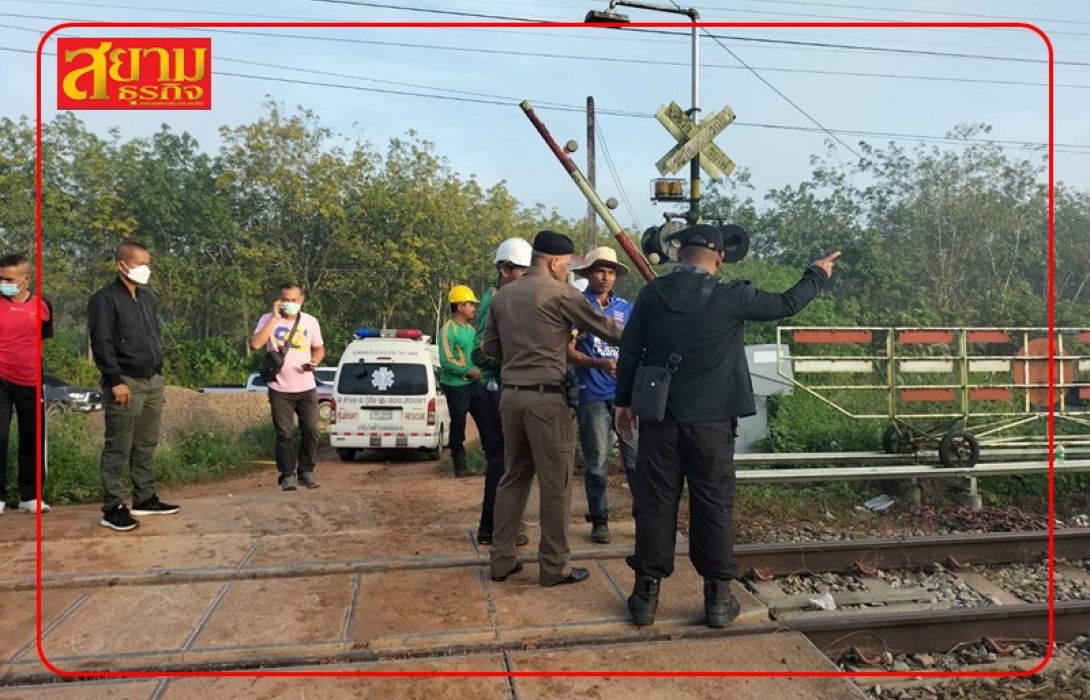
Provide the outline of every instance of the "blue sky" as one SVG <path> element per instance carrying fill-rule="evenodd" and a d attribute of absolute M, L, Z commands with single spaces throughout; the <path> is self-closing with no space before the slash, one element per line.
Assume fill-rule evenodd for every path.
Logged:
<path fill-rule="evenodd" d="M 163 121 L 194 134 L 207 151 L 219 146 L 218 127 L 252 121 L 263 114 L 265 97 L 313 109 L 329 127 L 380 145 L 411 128 L 432 142 L 462 176 L 473 174 L 486 186 L 502 179 L 523 203 L 540 202 L 574 219 L 585 212 L 586 203 L 517 107 L 520 100 L 530 99 L 558 141 L 585 141 L 585 118 L 579 108 L 593 94 L 599 111 L 599 192 L 627 200 L 617 212 L 622 225 L 658 223 L 665 208 L 649 203 L 649 181 L 658 176 L 654 164 L 675 142 L 650 115 L 672 99 L 689 108 L 691 40 L 681 27 L 677 36 L 588 27 L 576 29 L 274 29 L 219 31 L 113 30 L 69 31 L 67 35 L 205 35 L 213 37 L 213 110 L 195 112 L 83 112 L 79 115 L 95 132 L 118 126 L 125 137 L 152 134 Z M 913 148 L 919 136 L 941 137 L 958 124 L 984 122 L 995 127 L 987 139 L 1043 144 L 1047 139 L 1047 69 L 1042 39 L 1027 31 L 1007 29 L 943 29 L 711 28 L 733 55 L 706 36 L 701 38 L 701 104 L 705 114 L 730 104 L 739 119 L 716 139 L 718 145 L 751 174 L 758 193 L 807 179 L 813 154 L 824 154 L 827 135 L 813 123 L 835 131 L 848 146 L 837 145 L 832 157 L 851 163 L 859 139 L 882 147 L 891 136 L 838 133 L 848 131 L 906 135 L 896 143 Z M 173 0 L 0 0 L 0 116 L 33 115 L 34 49 L 41 32 L 61 20 L 262 20 L 455 21 L 473 18 L 415 11 L 408 8 L 576 22 L 590 9 L 604 9 L 607 1 L 387 0 L 402 9 L 381 8 L 348 0 L 190 0 L 184 4 Z M 902 0 L 693 0 L 705 21 L 948 20 L 1024 19 L 1049 32 L 1056 50 L 1056 132 L 1056 178 L 1086 190 L 1090 187 L 1090 134 L 1085 126 L 1090 102 L 1090 3 L 1071 1 L 1016 3 L 1010 0 L 929 2 Z M 683 17 L 626 9 L 633 21 L 669 21 Z M 393 90 L 458 98 L 450 101 L 351 88 Z M 46 118 L 56 113 L 52 84 L 45 89 Z M 783 97 L 738 62 L 739 58 L 780 91 Z M 285 83 L 285 79 L 329 83 L 346 87 Z M 1042 160 L 1043 153 L 1014 149 L 1012 153 Z M 45 76 L 56 74 L 52 58 L 45 58 Z M 570 106 L 570 110 L 543 109 L 547 102 Z"/>

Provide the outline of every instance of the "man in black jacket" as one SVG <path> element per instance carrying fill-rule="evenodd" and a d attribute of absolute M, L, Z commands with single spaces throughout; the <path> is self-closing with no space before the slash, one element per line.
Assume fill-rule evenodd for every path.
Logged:
<path fill-rule="evenodd" d="M 105 424 L 105 440 L 100 462 L 103 491 L 102 526 L 118 531 L 134 530 L 139 524 L 132 516 L 175 514 L 180 507 L 159 501 L 156 491 L 153 457 L 158 441 L 164 396 L 163 353 L 156 301 L 145 287 L 150 276 L 150 255 L 145 245 L 125 240 L 116 250 L 117 279 L 92 295 L 89 304 L 89 328 L 94 359 L 102 377 Z M 133 510 L 125 507 L 122 480 L 128 467 L 133 487 Z"/>
<path fill-rule="evenodd" d="M 658 423 L 641 420 L 636 473 L 636 547 L 628 563 L 637 576 L 628 607 L 636 625 L 653 625 L 660 581 L 673 573 L 678 504 L 685 479 L 690 491 L 690 560 L 703 579 L 707 625 L 724 628 L 740 611 L 728 585 L 739 574 L 733 555 L 734 433 L 738 418 L 755 414 L 751 382 L 744 352 L 744 324 L 745 320 L 775 320 L 796 314 L 822 290 L 840 253 L 834 253 L 813 264 L 794 287 L 781 294 L 764 293 L 740 281 L 714 283 L 714 276 L 724 259 L 724 241 L 719 228 L 698 224 L 679 233 L 679 266 L 642 289 L 622 337 L 617 375 L 616 420 L 619 435 L 632 435 L 636 419 L 630 405 L 638 365 L 665 366 L 675 351 L 682 358 L 671 378 L 665 419 Z M 706 304 L 701 305 L 702 287 L 712 285 Z"/>

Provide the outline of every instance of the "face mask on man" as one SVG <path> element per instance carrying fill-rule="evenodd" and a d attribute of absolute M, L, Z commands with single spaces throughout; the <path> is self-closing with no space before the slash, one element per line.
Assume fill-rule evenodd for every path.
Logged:
<path fill-rule="evenodd" d="M 126 263 L 124 267 L 128 268 L 127 272 L 125 273 L 129 280 L 139 285 L 146 285 L 150 278 L 151 271 L 149 266 L 145 265 L 138 265 L 134 267 L 129 267 Z"/>
<path fill-rule="evenodd" d="M 282 302 L 281 307 L 282 311 L 289 316 L 293 316 L 299 313 L 301 306 L 301 302 Z"/>
<path fill-rule="evenodd" d="M 11 298 L 20 292 L 19 283 L 3 282 L 0 285 L 0 295 Z"/>

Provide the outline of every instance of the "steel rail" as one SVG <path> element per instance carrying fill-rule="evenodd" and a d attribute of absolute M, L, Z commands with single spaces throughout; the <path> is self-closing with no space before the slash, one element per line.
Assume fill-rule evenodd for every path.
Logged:
<path fill-rule="evenodd" d="M 789 628 L 807 636 L 824 654 L 835 659 L 853 648 L 894 653 L 946 653 L 961 643 L 985 640 L 1036 640 L 1048 642 L 1049 608 L 1048 603 L 1025 603 L 1027 604 L 903 613 L 860 614 L 827 619 L 815 618 L 795 620 L 789 623 Z M 1055 640 L 1070 641 L 1090 629 L 1090 600 L 1058 601 L 1054 605 Z M 914 671 L 910 675 L 927 675 Z"/>
<path fill-rule="evenodd" d="M 913 568 L 953 558 L 961 564 L 997 564 L 1027 561 L 1048 553 L 1048 532 L 1043 530 L 1030 531 L 947 535 L 911 538 L 890 538 L 788 543 L 753 543 L 736 545 L 733 558 L 745 572 L 754 569 L 773 575 L 804 571 L 825 573 L 850 571 L 858 561 L 869 566 Z M 395 559 L 352 560 L 179 569 L 161 569 L 141 571 L 104 573 L 46 574 L 41 583 L 43 589 L 163 585 L 306 577 L 487 566 L 487 557 L 483 556 L 429 556 Z M 1090 558 L 1090 528 L 1070 528 L 1055 531 L 1055 556 L 1069 559 Z M 631 547 L 615 546 L 573 550 L 571 559 L 580 561 L 621 559 L 631 553 Z M 0 580 L 0 591 L 35 590 L 35 577 Z M 529 564 L 536 560 L 536 553 L 530 551 L 519 558 Z M 686 556 L 686 548 L 679 548 L 678 556 Z"/>
<path fill-rule="evenodd" d="M 895 538 L 822 542 L 742 544 L 735 547 L 734 556 L 742 571 L 757 570 L 766 575 L 784 575 L 806 571 L 816 573 L 853 571 L 857 562 L 873 568 L 915 568 L 934 563 L 948 563 L 951 558 L 959 565 L 986 565 L 1030 561 L 1049 552 L 1047 531 L 1009 532 L 947 535 L 917 538 Z M 1071 528 L 1054 531 L 1055 557 L 1067 559 L 1090 559 L 1090 528 Z"/>

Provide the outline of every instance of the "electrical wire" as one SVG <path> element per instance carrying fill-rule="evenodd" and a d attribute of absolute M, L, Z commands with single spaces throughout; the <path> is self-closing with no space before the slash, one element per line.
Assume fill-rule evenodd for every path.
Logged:
<path fill-rule="evenodd" d="M 594 126 L 598 141 L 602 148 L 608 168 L 625 206 L 632 221 L 635 225 L 637 231 L 642 231 L 643 229 L 639 222 L 634 209 L 624 186 L 617 167 L 614 162 L 604 136 L 600 121 L 596 117 Z"/>
<path fill-rule="evenodd" d="M 231 12 L 184 9 L 161 8 L 141 6 L 100 3 L 73 2 L 69 0 L 36 0 L 36 4 L 60 5 L 65 6 L 122 10 L 136 10 L 161 13 L 260 19 L 271 20 L 304 21 L 312 18 L 308 17 Z M 585 39 L 589 36 L 588 32 L 576 30 L 574 34 L 565 34 L 563 30 L 552 30 L 546 33 L 529 30 L 520 30 L 497 28 L 465 28 L 459 31 L 475 32 L 480 31 L 503 34 L 513 34 L 517 31 L 520 36 L 547 36 L 555 39 L 558 35 L 568 39 Z M 640 42 L 675 43 L 669 39 L 656 40 L 645 37 L 606 35 L 597 31 L 595 41 L 606 40 L 616 42 Z M 971 44 L 959 41 L 959 46 L 1007 51 L 1027 51 L 1040 52 L 1039 45 L 1032 48 L 1003 46 L 991 44 Z M 886 39 L 892 43 L 931 44 L 949 46 L 949 41 L 927 41 L 916 38 L 910 40 Z M 829 34 L 817 34 L 812 30 L 806 30 L 807 36 L 829 37 Z M 792 30 L 788 29 L 775 30 L 776 35 L 790 34 Z M 1067 55 L 1076 54 L 1085 55 L 1090 52 L 1065 51 Z M 0 2 L 15 2 L 24 0 L 0 0 Z M 477 2 L 490 2 L 493 0 L 473 0 Z M 554 7 L 573 7 L 569 6 L 551 5 Z M 509 0 L 496 0 L 505 3 Z"/>
<path fill-rule="evenodd" d="M 508 97 L 463 91 L 468 96 L 440 95 L 404 90 L 395 90 L 337 83 L 297 79 L 279 76 L 266 76 L 213 70 L 215 75 L 255 80 L 340 89 L 458 102 L 508 107 L 516 106 L 522 98 Z M 1048 143 L 1013 140 L 952 137 L 852 129 L 828 129 L 834 133 L 852 136 L 881 138 L 898 141 L 945 144 L 949 145 L 988 144 L 1028 150 L 1039 150 L 1046 147 Z M 783 131 L 812 132 L 826 132 L 816 127 L 737 121 L 731 126 Z M 544 100 L 532 101 L 544 110 L 581 113 L 585 111 L 584 105 L 568 104 Z M 651 120 L 653 116 L 639 110 L 599 109 L 597 113 L 613 116 Z M 1055 152 L 1090 155 L 1090 144 L 1056 143 Z M 34 50 L 0 46 L 0 50 L 31 55 L 36 54 Z M 385 81 L 397 85 L 413 85 L 394 81 Z M 367 79 L 339 74 L 341 76 L 361 80 Z M 438 90 L 445 89 L 428 86 L 428 89 Z M 303 68 L 293 69 L 314 72 Z M 45 51 L 46 56 L 56 56 Z"/>
<path fill-rule="evenodd" d="M 702 27 L 701 32 L 709 36 L 717 44 L 765 85 L 774 92 L 808 120 L 827 134 L 843 147 L 862 161 L 864 156 L 827 128 L 800 105 L 766 79 L 719 39 Z M 678 3 L 671 0 L 672 4 L 680 10 L 682 9 Z"/>
<path fill-rule="evenodd" d="M 908 56 L 970 59 L 1038 64 L 1046 64 L 1047 60 L 1012 56 L 936 51 L 839 43 L 763 38 L 708 33 L 708 36 L 731 41 L 798 47 L 845 50 L 875 53 L 889 53 Z M 220 29 L 221 32 L 256 36 L 275 36 L 285 38 L 303 38 L 322 41 L 329 38 L 284 34 L 273 34 L 265 32 L 237 31 Z M 548 20 L 537 20 L 519 17 L 465 13 L 458 13 L 458 16 L 472 16 L 478 18 L 522 22 L 551 22 Z M 632 27 L 625 32 L 682 37 L 688 36 L 683 32 L 659 29 Z M 71 20 L 67 18 L 16 13 L 0 13 L 1 16 L 59 21 L 96 21 L 92 20 Z M 388 6 L 393 8 L 450 15 L 451 11 L 400 6 Z M 1090 67 L 1090 62 L 1056 60 L 1053 65 Z M 177 27 L 181 30 L 212 31 L 208 28 Z M 346 4 L 360 4 L 347 0 L 337 0 Z M 305 1 L 325 1 L 321 0 L 300 0 Z M 340 40 L 351 42 L 349 38 Z M 355 43 L 371 43 L 360 41 Z"/>
<path fill-rule="evenodd" d="M 919 14 L 949 17 L 953 16 L 995 20 L 1001 21 L 1006 19 L 1036 23 L 1048 23 L 1086 25 L 1090 25 L 1090 21 L 1085 21 L 1054 18 L 1043 18 L 1023 17 L 1013 18 L 975 13 L 960 12 L 945 10 L 922 10 L 917 8 L 859 5 L 791 0 L 739 0 L 737 1 L 775 5 L 790 5 L 824 7 L 843 9 L 855 9 L 867 11 L 874 11 Z M 708 9 L 727 10 L 725 7 L 707 6 Z M 589 0 L 595 2 L 599 0 Z"/>
<path fill-rule="evenodd" d="M 660 66 L 690 66 L 688 62 L 556 53 L 462 47 L 402 42 L 389 42 L 365 40 L 352 40 L 352 43 L 366 43 L 393 47 L 533 57 L 551 59 L 606 62 Z M 1015 80 L 908 74 L 829 70 L 764 66 L 751 66 L 747 69 L 789 74 L 803 74 L 944 82 L 1047 88 L 1047 83 Z M 338 42 L 350 40 L 337 38 L 264 33 L 263 36 L 334 41 Z M 701 69 L 747 70 L 746 67 L 715 63 L 701 62 Z M 0 27 L 30 32 L 41 35 L 45 30 L 1 23 Z M 1064 83 L 1055 83 L 1053 87 L 1071 89 L 1090 89 L 1090 84 Z"/>

